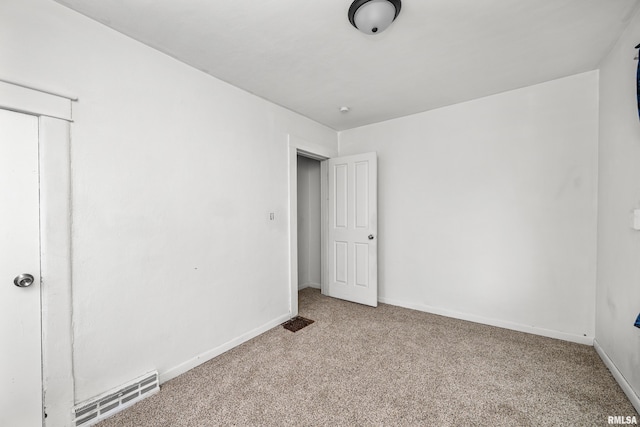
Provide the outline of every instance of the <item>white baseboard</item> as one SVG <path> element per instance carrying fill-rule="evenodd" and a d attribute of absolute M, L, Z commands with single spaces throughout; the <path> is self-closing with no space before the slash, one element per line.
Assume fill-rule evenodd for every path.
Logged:
<path fill-rule="evenodd" d="M 217 347 L 200 354 L 195 357 L 184 362 L 164 372 L 159 373 L 159 380 L 161 384 L 182 374 L 197 366 L 202 364 L 239 345 L 281 324 L 290 319 L 290 314 L 287 313 L 265 324 L 229 341 Z"/>
<path fill-rule="evenodd" d="M 298 290 L 300 290 L 308 288 L 321 289 L 321 285 L 316 283 L 310 283 L 307 283 L 299 285 Z"/>
<path fill-rule="evenodd" d="M 640 413 L 640 395 L 639 397 L 624 377 L 604 350 L 595 339 L 593 345 L 596 351 L 624 392 L 638 413 Z"/>
<path fill-rule="evenodd" d="M 593 345 L 593 336 L 584 336 L 573 334 L 531 326 L 524 325 L 512 322 L 483 317 L 425 305 L 412 303 L 381 297 L 379 297 L 379 302 L 429 313 L 487 325 L 543 336 L 586 345 Z"/>

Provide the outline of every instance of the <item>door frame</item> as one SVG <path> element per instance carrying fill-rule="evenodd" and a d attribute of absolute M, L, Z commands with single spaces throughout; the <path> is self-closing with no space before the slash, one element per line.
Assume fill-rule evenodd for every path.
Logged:
<path fill-rule="evenodd" d="M 320 144 L 312 143 L 302 138 L 288 134 L 289 198 L 289 309 L 290 317 L 298 316 L 298 234 L 297 230 L 298 222 L 297 197 L 297 159 L 298 155 L 321 161 L 321 291 L 324 295 L 327 284 L 326 277 L 326 256 L 327 252 L 326 233 L 327 207 L 326 199 L 327 179 L 325 160 L 338 156 L 338 150 L 330 148 Z"/>
<path fill-rule="evenodd" d="M 2 80 L 0 84 L 0 108 L 38 117 L 38 131 L 40 211 L 40 273 L 41 281 L 40 292 L 42 359 L 42 376 L 43 410 L 48 414 L 42 425 L 72 425 L 71 409 L 75 403 L 72 358 L 71 243 L 72 224 L 71 219 L 71 173 L 70 150 L 70 124 L 72 120 L 72 101 L 77 100 L 49 92 L 29 88 L 21 84 L 15 84 Z"/>

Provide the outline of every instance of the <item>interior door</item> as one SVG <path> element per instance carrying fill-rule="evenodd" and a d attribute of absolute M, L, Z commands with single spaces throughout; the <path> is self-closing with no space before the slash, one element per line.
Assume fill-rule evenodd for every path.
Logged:
<path fill-rule="evenodd" d="M 30 427 L 42 425 L 41 323 L 40 290 L 39 207 L 38 138 L 38 117 L 0 109 L 0 426 Z"/>
<path fill-rule="evenodd" d="M 328 296 L 376 307 L 378 300 L 377 277 L 377 160 L 376 153 L 367 153 L 358 155 L 328 159 L 328 255 L 327 259 L 328 279 Z"/>

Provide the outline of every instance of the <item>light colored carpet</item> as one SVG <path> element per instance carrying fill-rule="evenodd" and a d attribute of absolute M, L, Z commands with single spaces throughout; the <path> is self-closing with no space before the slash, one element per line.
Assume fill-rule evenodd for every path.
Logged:
<path fill-rule="evenodd" d="M 178 426 L 362 425 L 463 426 L 607 426 L 609 416 L 638 416 L 634 409 L 592 347 L 467 322 L 382 304 L 377 309 L 322 296 L 316 289 L 305 289 L 299 293 L 300 314 L 316 322 L 295 333 L 278 327 L 162 385 L 161 392 L 100 423 L 100 427 L 121 426 Z"/>

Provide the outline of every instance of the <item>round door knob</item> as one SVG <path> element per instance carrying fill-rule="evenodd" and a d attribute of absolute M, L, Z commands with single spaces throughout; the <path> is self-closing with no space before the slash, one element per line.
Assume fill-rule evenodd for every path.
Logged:
<path fill-rule="evenodd" d="M 371 233 L 368 237 L 369 240 L 373 240 L 374 238 L 374 237 Z"/>
<path fill-rule="evenodd" d="M 14 282 L 15 286 L 20 287 L 27 287 L 33 284 L 34 280 L 33 276 L 29 274 L 21 274 L 17 276 L 16 276 L 14 280 Z"/>

